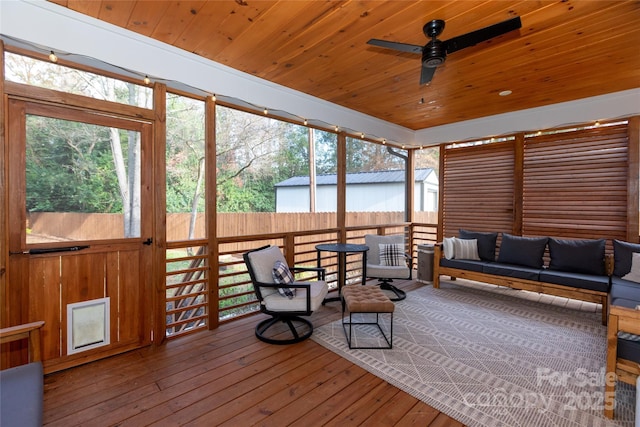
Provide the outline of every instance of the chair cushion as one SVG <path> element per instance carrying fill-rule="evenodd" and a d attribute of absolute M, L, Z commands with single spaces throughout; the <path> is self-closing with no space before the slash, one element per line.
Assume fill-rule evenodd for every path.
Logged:
<path fill-rule="evenodd" d="M 478 252 L 478 247 L 476 239 L 462 239 L 454 238 L 454 258 L 461 260 L 480 260 Z"/>
<path fill-rule="evenodd" d="M 258 282 L 271 284 L 275 283 L 272 270 L 275 262 L 279 260 L 286 264 L 286 261 L 283 254 L 278 246 L 269 246 L 268 248 L 250 252 L 247 255 L 252 267 L 255 277 Z M 268 288 L 262 287 L 261 290 L 263 297 L 274 293 L 278 294 L 277 288 Z"/>
<path fill-rule="evenodd" d="M 541 268 L 543 265 L 543 257 L 548 239 L 547 237 L 526 237 L 516 236 L 503 232 L 501 245 L 497 261 L 501 263 L 521 265 L 533 268 Z"/>
<path fill-rule="evenodd" d="M 297 288 L 295 295 L 292 299 L 282 298 L 277 292 L 264 297 L 263 304 L 268 311 L 282 311 L 307 312 L 307 288 Z M 295 282 L 296 285 L 300 284 L 309 285 L 311 301 L 311 311 L 315 311 L 319 308 L 328 292 L 328 287 L 325 281 L 313 281 L 309 282 Z"/>
<path fill-rule="evenodd" d="M 549 269 L 554 270 L 597 275 L 606 275 L 604 260 L 605 258 L 605 239 L 592 240 L 588 239 L 582 240 L 567 240 L 551 238 L 548 241 L 550 258 Z"/>
<path fill-rule="evenodd" d="M 277 260 L 274 264 L 272 272 L 272 276 L 275 283 L 280 284 L 289 284 L 294 282 L 294 277 L 290 270 L 286 264 L 280 260 Z M 291 299 L 295 296 L 296 288 L 278 288 L 278 291 L 281 296 L 287 297 Z"/>
<path fill-rule="evenodd" d="M 477 239 L 478 251 L 480 259 L 487 261 L 495 261 L 495 256 L 496 244 L 498 233 L 494 232 L 480 232 L 461 229 L 459 231 L 459 238 L 464 239 Z"/>
<path fill-rule="evenodd" d="M 640 253 L 640 244 L 636 244 L 613 239 L 614 253 L 614 267 L 613 276 L 623 277 L 630 272 L 632 265 L 632 253 Z"/>
<path fill-rule="evenodd" d="M 620 358 L 633 361 L 633 362 L 640 363 L 640 336 L 635 335 L 623 332 L 618 332 L 618 349 L 617 354 L 618 358 Z"/>
<path fill-rule="evenodd" d="M 0 371 L 0 420 L 2 425 L 27 427 L 32 426 L 42 426 L 43 420 L 43 369 L 41 361 L 27 364 Z"/>
<path fill-rule="evenodd" d="M 477 272 L 482 272 L 484 267 L 490 263 L 484 261 L 464 260 L 452 259 L 448 259 L 444 258 L 440 260 L 440 266 L 460 269 Z"/>
<path fill-rule="evenodd" d="M 404 245 L 400 243 L 393 244 L 379 244 L 380 265 L 385 266 L 401 266 L 406 267 L 406 263 L 404 255 Z"/>

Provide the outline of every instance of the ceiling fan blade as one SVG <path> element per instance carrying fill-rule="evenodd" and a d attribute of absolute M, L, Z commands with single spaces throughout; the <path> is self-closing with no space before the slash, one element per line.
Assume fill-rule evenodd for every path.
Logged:
<path fill-rule="evenodd" d="M 443 42 L 445 46 L 447 54 L 469 47 L 520 28 L 522 27 L 520 17 L 516 17 L 511 19 L 465 34 L 453 38 Z"/>
<path fill-rule="evenodd" d="M 428 67 L 422 66 L 421 68 L 420 85 L 423 85 L 429 83 L 432 79 L 434 75 L 436 68 L 437 67 Z"/>
<path fill-rule="evenodd" d="M 367 43 L 371 45 L 395 50 L 405 52 L 412 53 L 421 54 L 423 47 L 421 46 L 415 45 L 396 42 L 392 42 L 378 39 L 370 39 Z"/>

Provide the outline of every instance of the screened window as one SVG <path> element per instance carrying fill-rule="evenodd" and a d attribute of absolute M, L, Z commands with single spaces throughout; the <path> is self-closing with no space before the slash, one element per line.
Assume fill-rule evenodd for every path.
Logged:
<path fill-rule="evenodd" d="M 151 108 L 152 98 L 152 89 L 144 86 L 60 65 L 55 63 L 43 61 L 26 56 L 5 52 L 5 77 L 9 81 L 86 96 L 91 98 L 109 101 L 146 108 Z"/>
<path fill-rule="evenodd" d="M 26 240 L 27 244 L 81 240 L 110 239 L 140 237 L 140 132 L 35 115 L 26 115 L 26 189 L 27 235 Z"/>
<path fill-rule="evenodd" d="M 166 140 L 166 194 L 167 216 L 167 240 L 172 241 L 206 238 L 205 217 L 205 107 L 203 101 L 168 93 L 167 97 Z"/>
<path fill-rule="evenodd" d="M 396 223 L 405 221 L 405 215 L 406 151 L 384 145 L 376 144 L 353 138 L 347 138 L 346 173 L 346 196 L 347 226 Z"/>

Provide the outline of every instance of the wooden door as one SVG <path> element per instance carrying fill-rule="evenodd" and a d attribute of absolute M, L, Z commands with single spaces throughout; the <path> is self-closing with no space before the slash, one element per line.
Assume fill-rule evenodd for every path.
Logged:
<path fill-rule="evenodd" d="M 11 99 L 8 105 L 8 224 L 9 255 L 4 321 L 14 325 L 44 319 L 43 354 L 46 372 L 50 372 L 147 345 L 151 342 L 153 299 L 151 269 L 152 249 L 152 126 L 149 122 L 40 103 Z"/>

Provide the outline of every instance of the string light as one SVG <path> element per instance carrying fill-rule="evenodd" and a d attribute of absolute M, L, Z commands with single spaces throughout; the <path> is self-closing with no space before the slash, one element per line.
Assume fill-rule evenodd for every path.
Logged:
<path fill-rule="evenodd" d="M 361 139 L 364 139 L 365 137 L 365 133 L 361 133 Z"/>
<path fill-rule="evenodd" d="M 305 126 L 308 125 L 308 120 L 306 119 L 304 119 L 304 122 L 303 122 Z"/>
<path fill-rule="evenodd" d="M 148 85 L 150 84 L 150 80 L 148 76 L 145 76 L 144 78 L 144 82 L 147 86 Z"/>
<path fill-rule="evenodd" d="M 51 51 L 48 57 L 49 57 L 50 61 L 54 63 L 56 63 L 58 61 L 58 57 L 57 56 L 54 52 L 55 51 Z"/>
<path fill-rule="evenodd" d="M 600 126 L 600 122 L 598 121 L 596 121 L 595 124 L 596 127 Z"/>
<path fill-rule="evenodd" d="M 265 107 L 263 113 L 264 111 L 265 116 L 266 115 L 268 114 L 268 109 Z"/>
<path fill-rule="evenodd" d="M 212 101 L 215 102 L 216 102 L 216 96 L 214 93 L 211 97 Z"/>
<path fill-rule="evenodd" d="M 383 139 L 382 142 L 383 145 L 386 144 L 386 139 Z"/>
<path fill-rule="evenodd" d="M 335 131 L 338 132 L 339 130 L 339 128 L 336 124 L 335 129 Z"/>

